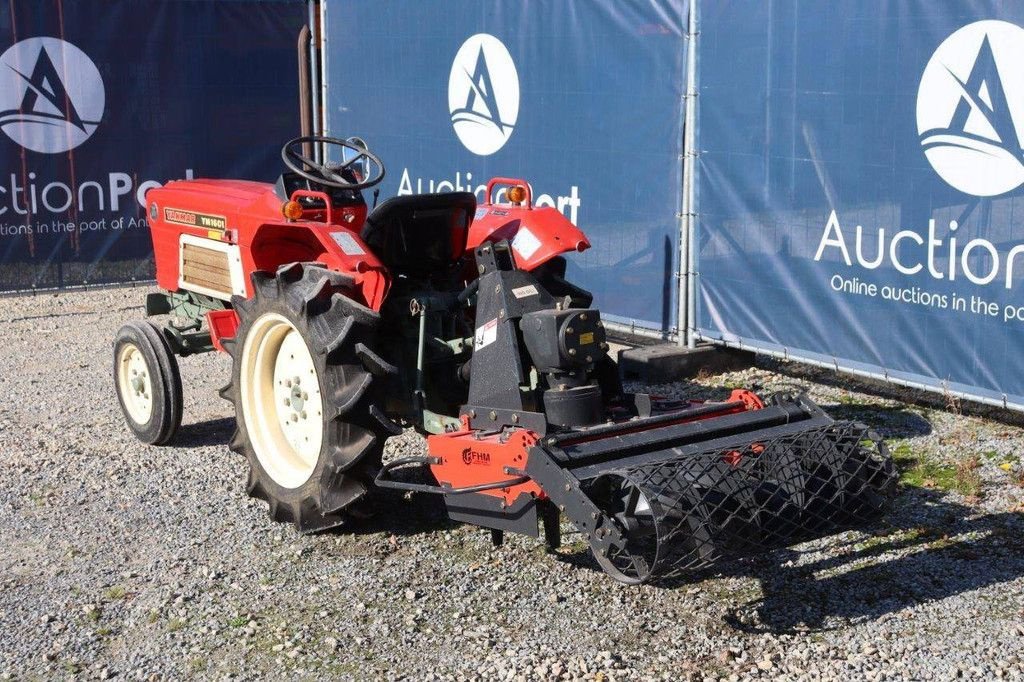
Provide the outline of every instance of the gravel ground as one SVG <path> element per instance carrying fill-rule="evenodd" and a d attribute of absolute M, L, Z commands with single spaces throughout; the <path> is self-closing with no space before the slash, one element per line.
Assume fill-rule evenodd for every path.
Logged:
<path fill-rule="evenodd" d="M 0 581 L 0 670 L 4 679 L 332 678 L 353 679 L 881 679 L 1020 678 L 1024 669 L 1024 433 L 1013 416 L 867 385 L 802 367 L 765 362 L 746 372 L 651 388 L 654 393 L 723 395 L 726 387 L 757 384 L 767 390 L 798 382 L 833 413 L 873 424 L 892 442 L 906 483 L 889 520 L 867 533 L 847 533 L 667 586 L 623 587 L 599 572 L 576 535 L 555 555 L 531 539 L 509 537 L 502 548 L 491 548 L 487 531 L 447 522 L 427 498 L 397 502 L 379 518 L 351 531 L 304 537 L 269 520 L 265 505 L 244 495 L 244 463 L 225 448 L 233 424 L 229 406 L 215 395 L 230 369 L 225 357 L 210 355 L 184 360 L 185 422 L 175 447 L 153 448 L 137 443 L 123 424 L 110 379 L 110 342 L 119 325 L 141 316 L 142 290 L 119 290 L 0 299 Z M 389 446 L 393 452 L 417 449 L 417 438 L 404 435 Z"/>

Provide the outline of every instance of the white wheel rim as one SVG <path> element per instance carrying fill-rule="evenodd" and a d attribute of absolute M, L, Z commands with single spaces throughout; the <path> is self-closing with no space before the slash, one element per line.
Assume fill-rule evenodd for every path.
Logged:
<path fill-rule="evenodd" d="M 240 388 L 243 419 L 250 441 L 261 466 L 278 485 L 287 488 L 298 488 L 310 478 L 318 462 L 323 438 L 323 403 L 319 381 L 312 355 L 298 330 L 284 317 L 275 313 L 268 313 L 258 318 L 249 330 L 242 349 Z"/>
<path fill-rule="evenodd" d="M 118 390 L 131 420 L 139 426 L 143 426 L 149 422 L 152 416 L 153 402 L 152 381 L 149 368 L 142 353 L 137 346 L 131 343 L 126 343 L 119 352 L 117 360 L 117 374 Z"/>

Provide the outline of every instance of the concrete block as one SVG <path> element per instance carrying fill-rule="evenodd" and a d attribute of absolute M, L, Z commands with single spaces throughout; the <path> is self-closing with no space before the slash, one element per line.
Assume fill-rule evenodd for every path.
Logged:
<path fill-rule="evenodd" d="M 620 372 L 624 380 L 651 383 L 666 383 L 694 377 L 700 373 L 715 374 L 741 370 L 753 365 L 755 356 L 752 352 L 724 348 L 708 344 L 700 344 L 695 348 L 691 349 L 668 344 L 660 344 L 620 350 L 618 356 Z"/>

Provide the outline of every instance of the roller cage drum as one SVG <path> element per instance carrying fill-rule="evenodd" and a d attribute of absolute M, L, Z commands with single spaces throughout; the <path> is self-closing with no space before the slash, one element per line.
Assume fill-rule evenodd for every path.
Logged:
<path fill-rule="evenodd" d="M 672 578 L 727 560 L 757 554 L 871 523 L 883 514 L 895 490 L 897 478 L 886 444 L 866 426 L 850 422 L 836 422 L 790 435 L 754 440 L 738 440 L 732 445 L 647 464 L 612 469 L 585 484 L 584 489 L 618 524 L 628 495 L 642 495 L 641 513 L 634 513 L 633 528 L 623 528 L 627 543 L 605 556 L 595 553 L 604 570 L 625 583 Z"/>

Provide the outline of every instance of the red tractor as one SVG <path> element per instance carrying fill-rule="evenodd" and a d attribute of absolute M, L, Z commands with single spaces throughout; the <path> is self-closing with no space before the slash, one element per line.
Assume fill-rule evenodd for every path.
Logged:
<path fill-rule="evenodd" d="M 281 151 L 286 170 L 274 184 L 225 180 L 176 181 L 147 193 L 159 292 L 146 298 L 147 315 L 171 314 L 175 324 L 131 323 L 119 330 L 114 349 L 116 390 L 129 426 L 146 444 L 170 442 L 182 418 L 182 389 L 176 357 L 217 349 L 232 356 L 232 379 L 220 394 L 234 404 L 237 426 L 229 447 L 248 459 L 248 493 L 268 502 L 273 519 L 292 522 L 302 532 L 322 531 L 364 514 L 376 489 L 389 488 L 441 495 L 451 518 L 491 529 L 497 544 L 505 530 L 539 536 L 556 548 L 563 512 L 588 541 L 600 566 L 618 580 L 635 583 L 835 532 L 878 517 L 894 485 L 893 466 L 883 443 L 863 425 L 833 420 L 803 395 L 782 393 L 763 401 L 750 391 L 735 391 L 725 402 L 667 401 L 624 392 L 591 294 L 566 280 L 564 254 L 589 248 L 587 237 L 557 210 L 532 206 L 530 184 L 519 179 L 491 179 L 483 205 L 465 192 L 394 197 L 369 211 L 362 191 L 381 183 L 385 168 L 375 155 L 353 140 L 310 137 L 293 139 Z M 383 443 L 407 427 L 427 436 L 428 455 L 383 462 Z M 311 146 L 342 148 L 348 160 L 331 164 L 312 159 Z"/>

